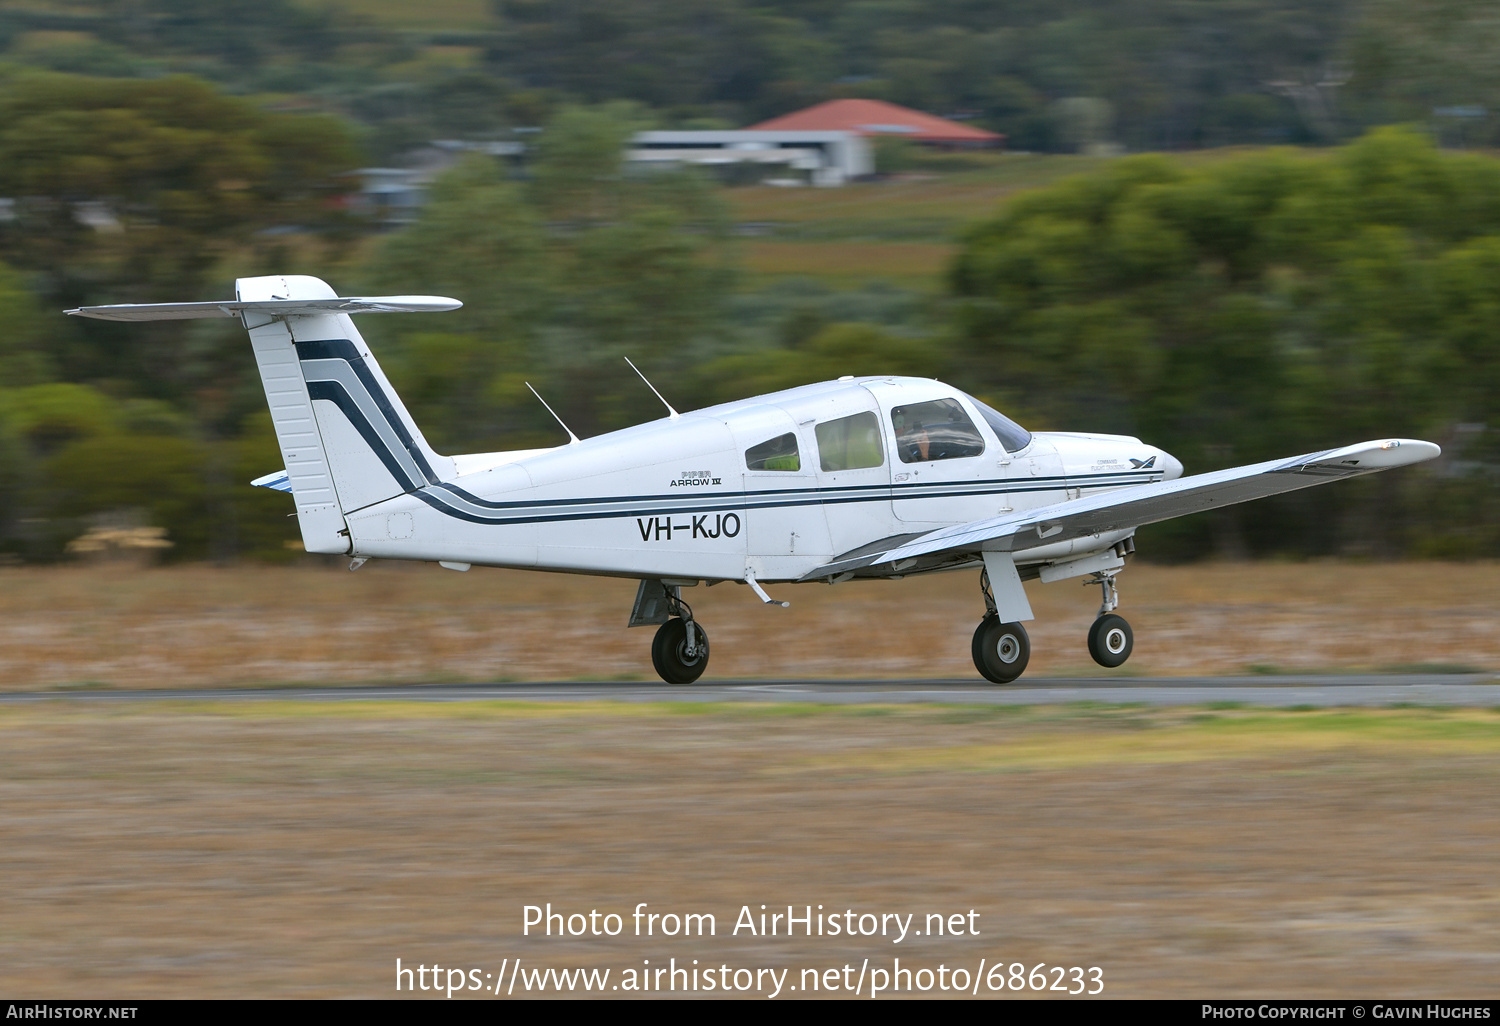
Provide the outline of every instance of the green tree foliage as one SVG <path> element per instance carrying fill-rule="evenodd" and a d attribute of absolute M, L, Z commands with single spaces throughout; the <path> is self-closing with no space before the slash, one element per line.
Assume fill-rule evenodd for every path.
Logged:
<path fill-rule="evenodd" d="M 766 117 L 839 95 L 872 96 L 940 113 L 975 116 L 1023 149 L 1077 147 L 1080 111 L 1090 112 L 1089 143 L 1118 140 L 1136 148 L 1178 147 L 1237 141 L 1315 138 L 1337 130 L 1337 102 L 1321 95 L 1320 86 L 1343 51 L 1360 5 L 1350 0 L 1311 4 L 1287 0 L 1211 0 L 1190 4 L 1145 0 L 983 0 L 829 0 L 820 3 L 733 0 L 494 0 L 500 21 L 490 65 L 515 80 L 595 101 L 625 96 L 686 117 L 712 111 L 745 120 Z M 1109 124 L 1096 124 L 1098 111 L 1113 109 Z"/>
<path fill-rule="evenodd" d="M 14 218 L 0 225 L 0 251 L 21 265 L 47 273 L 51 295 L 69 299 L 101 295 L 140 302 L 198 292 L 220 256 L 244 243 L 258 230 L 277 225 L 316 225 L 329 221 L 329 201 L 348 190 L 348 180 L 338 177 L 359 163 L 348 129 L 332 118 L 268 113 L 252 103 L 224 95 L 205 82 L 183 77 L 137 82 L 26 72 L 0 81 L 0 194 L 14 199 Z"/>
<path fill-rule="evenodd" d="M 586 435 L 638 419 L 655 401 L 623 364 L 628 355 L 649 372 L 680 367 L 686 354 L 700 351 L 717 329 L 730 279 L 725 215 L 712 188 L 694 174 L 670 172 L 631 177 L 621 165 L 622 144 L 632 130 L 633 107 L 565 110 L 547 127 L 527 184 L 507 181 L 495 161 L 475 156 L 439 179 L 416 224 L 385 239 L 370 274 L 383 292 L 452 294 L 467 305 L 440 324 L 385 324 L 373 329 L 389 340 L 393 373 L 417 419 L 438 446 L 463 450 L 550 440 L 555 434 L 549 418 L 523 387 L 528 375 L 578 433 Z"/>
<path fill-rule="evenodd" d="M 225 95 L 206 82 L 186 77 L 132 81 L 32 72 L 0 73 L 0 194 L 7 198 L 9 217 L 0 221 L 0 254 L 24 271 L 49 312 L 92 303 L 170 301 L 220 294 L 220 264 L 233 255 L 241 273 L 257 264 L 257 252 L 276 249 L 283 236 L 263 233 L 297 228 L 304 238 L 347 230 L 342 198 L 352 187 L 346 172 L 359 163 L 351 131 L 342 121 L 325 116 L 269 112 L 254 102 Z M 15 310 L 13 332 L 0 346 L 0 368 L 15 371 L 4 383 L 16 386 L 54 373 L 74 381 L 108 383 L 112 392 L 191 402 L 215 431 L 222 405 L 210 393 L 234 393 L 254 369 L 237 334 L 177 323 L 127 327 L 51 320 L 43 332 L 24 311 Z M 16 280 L 0 273 L 0 315 L 12 306 Z"/>
<path fill-rule="evenodd" d="M 28 287 L 23 276 L 7 265 L 0 264 L 0 377 L 0 384 L 13 387 L 37 384 L 52 378 L 55 370 L 55 357 L 49 350 L 52 333 L 36 297 Z"/>
<path fill-rule="evenodd" d="M 1348 89 L 1355 113 L 1368 122 L 1415 120 L 1430 121 L 1448 142 L 1463 144 L 1493 144 L 1500 136 L 1500 70 L 1493 57 L 1500 48 L 1500 23 L 1492 3 L 1482 0 L 1368 0 L 1364 13 L 1348 45 L 1351 78 Z"/>
<path fill-rule="evenodd" d="M 220 508 L 224 483 L 211 472 L 226 443 L 210 444 L 194 439 L 189 418 L 166 404 L 149 400 L 117 400 L 88 385 L 56 382 L 0 390 L 0 551 L 29 558 L 57 558 L 68 541 L 84 533 L 95 516 L 113 515 L 166 529 L 173 546 L 170 558 L 203 558 L 214 553 L 214 544 L 230 528 Z M 269 463 L 279 460 L 273 445 Z"/>
<path fill-rule="evenodd" d="M 1270 151 L 1188 168 L 1154 157 L 1133 158 L 1016 200 L 1002 215 L 972 230 L 952 271 L 962 361 L 975 380 L 1041 425 L 1136 433 L 1173 451 L 1195 472 L 1389 434 L 1447 438 L 1455 423 L 1500 423 L 1494 364 L 1500 338 L 1494 272 L 1500 251 L 1500 163 L 1488 157 L 1440 154 L 1421 134 L 1383 129 L 1342 150 L 1323 155 Z M 1283 501 L 1278 516 L 1259 516 L 1251 540 L 1257 547 L 1295 549 L 1327 541 L 1317 533 L 1330 524 L 1348 527 L 1347 546 L 1421 547 L 1414 504 L 1391 490 L 1424 478 L 1410 475 Z"/>
<path fill-rule="evenodd" d="M 634 99 L 684 127 L 712 118 L 737 126 L 837 96 L 870 96 L 969 119 L 1009 135 L 1014 149 L 1067 149 L 1120 142 L 1132 149 L 1170 149 L 1237 142 L 1335 141 L 1372 124 L 1433 118 L 1433 108 L 1475 107 L 1481 114 L 1435 118 L 1447 139 L 1472 144 L 1494 141 L 1496 130 L 1495 21 L 1485 0 L 993 0 L 491 0 L 489 21 L 458 32 L 382 29 L 391 5 L 358 0 L 338 4 L 292 0 L 126 0 L 99 3 L 6 5 L 0 12 L 0 61 L 75 73 L 147 78 L 188 70 L 243 92 L 302 94 L 306 102 L 347 113 L 372 128 L 366 139 L 382 160 L 434 138 L 493 138 L 515 126 L 535 127 L 560 105 Z"/>
<path fill-rule="evenodd" d="M 139 511 L 148 525 L 166 527 L 178 558 L 203 558 L 209 555 L 209 538 L 214 519 L 203 467 L 209 455 L 188 439 L 176 437 L 113 432 L 85 438 L 67 445 L 46 460 L 42 470 L 49 487 L 46 510 L 55 524 L 74 525 L 67 533 L 80 534 L 89 514 L 120 510 Z"/>
<path fill-rule="evenodd" d="M 838 323 L 823 327 L 806 339 L 794 341 L 792 345 L 720 357 L 695 368 L 686 383 L 689 391 L 701 400 L 695 406 L 726 402 L 848 375 L 890 374 L 930 377 L 941 372 L 944 356 L 932 342 L 900 336 L 872 324 Z"/>

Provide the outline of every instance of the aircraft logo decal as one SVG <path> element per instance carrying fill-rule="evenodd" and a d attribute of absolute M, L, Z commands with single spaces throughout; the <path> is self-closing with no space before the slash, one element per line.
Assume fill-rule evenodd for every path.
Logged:
<path fill-rule="evenodd" d="M 1133 458 L 1128 459 L 1134 469 L 1150 469 L 1154 467 L 1157 457 L 1153 456 L 1144 461 Z"/>

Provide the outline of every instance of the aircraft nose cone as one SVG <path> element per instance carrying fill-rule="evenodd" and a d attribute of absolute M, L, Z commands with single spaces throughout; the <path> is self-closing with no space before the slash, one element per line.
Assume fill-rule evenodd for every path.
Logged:
<path fill-rule="evenodd" d="M 1173 456 L 1163 451 L 1158 462 L 1164 474 L 1164 480 L 1173 480 L 1181 477 L 1184 468 L 1181 462 Z"/>

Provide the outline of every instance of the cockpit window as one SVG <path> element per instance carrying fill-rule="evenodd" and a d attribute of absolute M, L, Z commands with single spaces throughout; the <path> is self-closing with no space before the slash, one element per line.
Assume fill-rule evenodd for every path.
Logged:
<path fill-rule="evenodd" d="M 863 412 L 852 416 L 817 424 L 815 431 L 819 450 L 821 469 L 826 472 L 876 467 L 883 465 L 883 452 L 879 435 L 878 417 L 873 412 Z"/>
<path fill-rule="evenodd" d="M 979 456 L 985 447 L 982 436 L 959 404 L 953 398 L 894 407 L 891 412 L 899 457 L 905 464 Z"/>
<path fill-rule="evenodd" d="M 777 471 L 796 471 L 800 469 L 800 457 L 795 433 L 787 433 L 750 447 L 745 453 L 746 467 L 750 470 Z"/>
<path fill-rule="evenodd" d="M 971 396 L 968 397 L 994 432 L 1002 445 L 1008 452 L 1015 453 L 1027 447 L 1032 439 L 1031 433 L 1012 420 Z"/>

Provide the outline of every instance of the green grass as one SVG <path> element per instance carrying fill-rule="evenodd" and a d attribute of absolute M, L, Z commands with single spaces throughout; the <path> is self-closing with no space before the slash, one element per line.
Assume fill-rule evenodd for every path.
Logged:
<path fill-rule="evenodd" d="M 779 278 L 809 278 L 836 289 L 856 289 L 876 281 L 922 292 L 941 291 L 944 274 L 964 228 L 996 211 L 1012 196 L 1098 165 L 1093 158 L 1052 155 L 997 155 L 959 155 L 948 169 L 923 171 L 878 182 L 862 182 L 831 189 L 754 186 L 730 188 L 724 194 L 736 223 L 757 226 L 763 234 L 745 241 L 741 255 L 751 288 Z"/>
<path fill-rule="evenodd" d="M 923 155 L 921 170 L 879 181 L 855 183 L 831 189 L 749 186 L 726 189 L 725 196 L 737 224 L 756 226 L 761 235 L 746 244 L 745 263 L 753 286 L 778 277 L 807 277 L 838 289 L 855 288 L 876 280 L 922 291 L 939 291 L 943 273 L 965 229 L 997 213 L 1013 197 L 1101 167 L 1106 158 L 1053 154 L 1001 154 Z M 1209 163 L 1245 152 L 1242 147 L 1170 155 L 1169 159 L 1188 167 Z"/>
<path fill-rule="evenodd" d="M 803 240 L 951 241 L 963 227 L 997 210 L 1004 201 L 1019 192 L 1052 184 L 1060 179 L 1099 166 L 1098 159 L 1066 155 L 997 155 L 983 156 L 981 165 L 954 171 L 930 171 L 873 182 L 863 182 L 830 189 L 754 186 L 728 189 L 725 193 L 737 222 L 770 225 L 776 237 Z"/>

